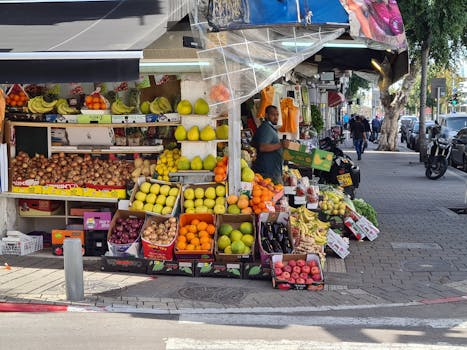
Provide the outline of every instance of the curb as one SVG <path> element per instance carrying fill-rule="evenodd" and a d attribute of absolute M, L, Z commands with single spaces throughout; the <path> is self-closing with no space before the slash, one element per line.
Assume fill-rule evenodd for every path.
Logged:
<path fill-rule="evenodd" d="M 95 306 L 59 305 L 55 305 L 35 303 L 16 303 L 0 302 L 0 312 L 80 312 L 101 312 L 124 313 L 150 314 L 169 315 L 200 314 L 284 314 L 313 312 L 332 311 L 355 310 L 399 307 L 431 305 L 467 301 L 467 296 L 451 296 L 451 297 L 432 299 L 424 299 L 417 301 L 402 303 L 370 304 L 354 305 L 346 305 L 310 307 L 284 307 L 280 308 L 268 307 L 236 308 L 197 308 L 175 309 L 160 309 L 129 307 L 126 305 L 116 305 L 99 307 Z"/>

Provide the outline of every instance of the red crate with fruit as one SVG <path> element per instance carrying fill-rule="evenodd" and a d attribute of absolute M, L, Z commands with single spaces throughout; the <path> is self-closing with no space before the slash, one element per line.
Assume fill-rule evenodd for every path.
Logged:
<path fill-rule="evenodd" d="M 324 289 L 324 279 L 322 266 L 319 257 L 314 254 L 299 254 L 293 257 L 281 255 L 273 255 L 271 258 L 271 271 L 273 288 L 287 290 L 291 289 L 298 290 L 309 290 L 316 291 Z"/>

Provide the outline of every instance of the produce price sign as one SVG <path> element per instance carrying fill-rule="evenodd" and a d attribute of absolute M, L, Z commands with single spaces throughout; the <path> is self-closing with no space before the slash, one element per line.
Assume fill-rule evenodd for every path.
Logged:
<path fill-rule="evenodd" d="M 379 231 L 380 233 L 379 229 L 374 226 L 366 217 L 362 216 L 361 216 L 359 220 L 355 223 L 365 232 L 365 236 L 371 241 L 375 240 L 378 237 Z"/>
<path fill-rule="evenodd" d="M 349 244 L 345 241 L 344 241 L 342 237 L 338 235 L 331 229 L 329 229 L 327 235 L 327 244 L 339 257 L 343 259 L 350 253 L 348 249 L 349 248 Z"/>
<path fill-rule="evenodd" d="M 351 217 L 347 217 L 344 219 L 344 223 L 345 225 L 358 240 L 361 240 L 366 237 L 366 233 L 364 229 L 362 229 Z"/>

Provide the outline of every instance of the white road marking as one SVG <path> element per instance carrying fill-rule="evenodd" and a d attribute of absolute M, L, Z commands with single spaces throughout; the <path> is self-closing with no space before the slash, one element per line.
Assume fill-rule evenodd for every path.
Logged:
<path fill-rule="evenodd" d="M 465 350 L 464 346 L 438 345 L 391 343 L 382 344 L 378 343 L 338 342 L 334 343 L 310 341 L 292 340 L 285 340 L 271 341 L 259 339 L 219 340 L 201 340 L 190 338 L 168 338 L 166 342 L 166 350 L 191 350 L 195 349 L 212 350 L 254 350 L 263 349 L 286 350 L 303 350 L 307 349 L 320 350 L 385 350 L 389 349 L 394 350 Z"/>
<path fill-rule="evenodd" d="M 246 317 L 243 315 L 209 315 L 205 314 L 191 315 L 186 314 L 179 316 L 179 323 L 196 323 L 230 325 L 263 326 L 287 326 L 291 325 L 308 326 L 342 326 L 346 325 L 350 326 L 373 327 L 426 327 L 442 329 L 454 328 L 467 329 L 467 319 L 436 319 L 414 318 L 392 317 L 344 317 L 320 316 L 310 317 L 309 315 L 305 316 L 264 315 L 255 315 L 250 314 Z"/>

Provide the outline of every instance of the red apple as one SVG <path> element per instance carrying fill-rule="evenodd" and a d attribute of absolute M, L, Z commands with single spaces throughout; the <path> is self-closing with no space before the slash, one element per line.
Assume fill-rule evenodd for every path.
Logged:
<path fill-rule="evenodd" d="M 308 274 L 307 273 L 303 273 L 303 272 L 299 274 L 300 278 L 305 279 L 309 278 L 308 277 Z"/>
<path fill-rule="evenodd" d="M 320 272 L 320 271 L 319 267 L 315 266 L 311 268 L 311 274 L 319 274 Z"/>
<path fill-rule="evenodd" d="M 282 269 L 277 267 L 274 269 L 274 271 L 277 277 L 278 276 L 282 274 Z"/>
<path fill-rule="evenodd" d="M 286 272 L 283 272 L 281 276 L 282 276 L 283 279 L 288 280 L 290 277 L 290 273 L 285 271 Z"/>
<path fill-rule="evenodd" d="M 286 272 L 291 273 L 292 271 L 292 267 L 290 265 L 286 265 L 285 267 L 284 265 L 283 271 Z"/>
<path fill-rule="evenodd" d="M 301 274 L 301 268 L 298 266 L 294 266 L 293 268 L 293 272 L 295 272 L 299 274 L 300 272 Z"/>
<path fill-rule="evenodd" d="M 312 277 L 313 280 L 316 281 L 321 281 L 321 275 L 319 274 L 313 274 Z"/>
<path fill-rule="evenodd" d="M 279 284 L 278 287 L 279 289 L 284 290 L 288 290 L 290 289 L 290 285 L 288 284 Z"/>
<path fill-rule="evenodd" d="M 299 279 L 296 279 L 296 283 L 300 284 L 304 284 L 305 282 L 305 280 L 301 278 L 297 278 Z"/>
<path fill-rule="evenodd" d="M 283 262 L 281 261 L 277 262 L 274 264 L 275 269 L 276 268 L 280 268 L 281 270 L 284 266 Z"/>
<path fill-rule="evenodd" d="M 295 279 L 291 278 L 287 281 L 290 283 L 295 283 Z"/>
<path fill-rule="evenodd" d="M 289 278 L 284 278 L 284 277 L 283 275 L 280 275 L 276 276 L 276 279 L 280 281 L 287 281 L 288 279 Z"/>
<path fill-rule="evenodd" d="M 288 260 L 288 265 L 292 267 L 296 266 L 296 261 L 294 260 L 290 260 L 289 262 Z"/>
<path fill-rule="evenodd" d="M 311 278 L 307 278 L 305 282 L 307 284 L 311 284 L 315 281 Z"/>
<path fill-rule="evenodd" d="M 308 266 L 312 267 L 317 266 L 318 266 L 317 262 L 315 260 L 311 260 L 308 264 Z"/>
<path fill-rule="evenodd" d="M 311 269 L 309 266 L 303 266 L 301 269 L 302 273 L 306 273 L 306 274 L 310 273 Z"/>
<path fill-rule="evenodd" d="M 298 273 L 294 272 L 292 273 L 291 274 L 291 278 L 292 278 L 296 279 L 300 277 Z"/>
<path fill-rule="evenodd" d="M 55 247 L 55 254 L 59 256 L 63 254 L 63 249 L 61 247 L 57 247 L 56 249 Z"/>
<path fill-rule="evenodd" d="M 301 260 L 297 260 L 296 264 L 298 264 L 296 265 L 302 267 L 306 265 L 306 262 L 304 260 L 300 259 Z"/>

